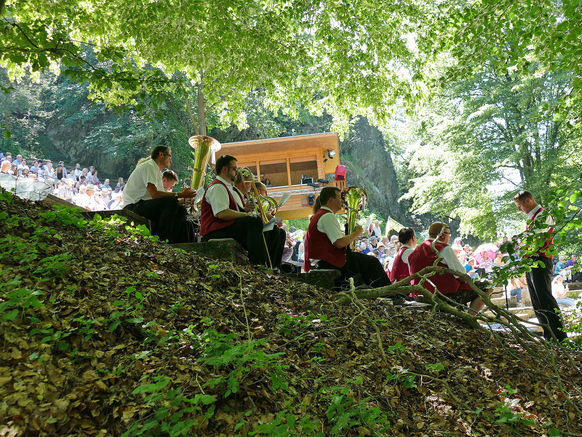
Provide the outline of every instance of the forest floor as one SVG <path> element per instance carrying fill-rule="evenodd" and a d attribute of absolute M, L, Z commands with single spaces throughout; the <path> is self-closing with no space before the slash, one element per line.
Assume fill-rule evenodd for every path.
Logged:
<path fill-rule="evenodd" d="M 307 435 L 396 435 L 401 436 L 464 435 L 581 435 L 582 356 L 530 339 L 522 339 L 529 352 L 510 335 L 470 329 L 453 315 L 392 305 L 390 300 L 362 301 L 340 306 L 329 292 L 257 268 L 208 259 L 172 248 L 119 223 L 87 222 L 67 208 L 50 209 L 0 192 L 0 436 L 9 435 Z"/>

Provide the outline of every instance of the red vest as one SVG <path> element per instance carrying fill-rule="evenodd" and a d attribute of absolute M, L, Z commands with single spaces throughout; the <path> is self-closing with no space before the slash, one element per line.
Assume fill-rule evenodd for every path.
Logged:
<path fill-rule="evenodd" d="M 410 273 L 413 274 L 433 264 L 437 257 L 436 253 L 432 247 L 433 240 L 426 240 L 416 248 L 409 256 Z M 461 285 L 461 281 L 451 274 L 434 274 L 427 279 L 424 283 L 424 287 L 430 292 L 434 292 L 434 288 L 432 284 L 428 282 L 430 280 L 438 289 L 443 294 L 456 294 Z M 444 249 L 447 245 L 437 240 L 435 246 L 438 251 Z M 414 285 L 418 285 L 421 279 L 415 278 L 410 282 Z M 442 259 L 437 265 L 444 267 L 448 267 Z"/>
<path fill-rule="evenodd" d="M 304 268 L 306 272 L 314 268 L 310 263 L 310 259 L 317 259 L 325 261 L 338 268 L 342 268 L 347 261 L 345 248 L 338 248 L 334 246 L 326 234 L 321 232 L 317 228 L 317 223 L 322 216 L 327 213 L 331 213 L 329 210 L 321 208 L 311 219 L 305 239 L 304 250 Z"/>
<path fill-rule="evenodd" d="M 235 220 L 222 220 L 214 216 L 211 205 L 206 201 L 206 191 L 205 192 L 201 205 L 201 215 L 200 219 L 201 223 L 201 229 L 200 234 L 205 235 L 214 231 L 225 228 L 233 224 Z M 219 180 L 215 179 L 206 190 L 217 183 L 219 183 L 225 187 L 229 196 L 229 208 L 238 212 L 238 207 L 235 200 L 227 186 Z"/>
<path fill-rule="evenodd" d="M 544 245 L 537 251 L 537 255 L 539 256 L 553 258 L 553 255 L 548 254 L 547 252 L 551 246 L 553 242 L 553 238 L 552 233 L 554 232 L 554 228 L 550 226 L 548 231 L 550 235 L 549 236 L 545 241 Z M 532 218 L 532 223 L 541 212 L 545 210 L 544 209 L 543 207 L 536 212 Z M 526 230 L 530 230 L 530 226 L 526 226 Z"/>
<path fill-rule="evenodd" d="M 393 283 L 403 279 L 410 275 L 409 270 L 409 265 L 402 261 L 402 256 L 403 252 L 410 248 L 402 246 L 398 252 L 394 260 L 389 276 L 390 281 Z"/>

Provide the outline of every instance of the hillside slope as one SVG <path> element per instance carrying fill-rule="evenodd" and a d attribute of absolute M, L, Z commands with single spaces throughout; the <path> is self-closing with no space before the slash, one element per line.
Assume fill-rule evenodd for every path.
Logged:
<path fill-rule="evenodd" d="M 580 434 L 580 356 L 568 358 L 563 352 L 550 353 L 542 344 L 531 343 L 532 353 L 527 353 L 507 338 L 471 330 L 450 315 L 392 306 L 387 300 L 339 306 L 327 292 L 251 267 L 243 267 L 182 252 L 117 224 L 84 221 L 65 208 L 52 210 L 0 194 L 0 435 L 253 435 L 502 435 Z"/>

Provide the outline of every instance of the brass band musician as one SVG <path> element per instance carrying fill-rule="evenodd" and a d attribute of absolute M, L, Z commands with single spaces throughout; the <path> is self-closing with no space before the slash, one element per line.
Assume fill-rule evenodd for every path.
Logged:
<path fill-rule="evenodd" d="M 207 188 L 202 199 L 201 212 L 201 233 L 203 241 L 218 238 L 233 238 L 243 246 L 248 252 L 250 263 L 264 265 L 267 260 L 267 255 L 265 239 L 269 245 L 268 237 L 263 240 L 263 220 L 251 211 L 245 211 L 244 199 L 238 193 L 233 184 L 238 173 L 237 159 L 229 155 L 224 155 L 217 159 L 215 170 L 217 176 Z M 273 267 L 278 267 L 276 253 L 273 249 L 268 252 L 274 256 L 271 260 Z"/>
<path fill-rule="evenodd" d="M 363 229 L 358 225 L 352 234 L 345 235 L 342 231 L 336 214 L 342 207 L 341 191 L 335 187 L 324 187 L 315 202 L 313 215 L 310 221 L 305 240 L 305 272 L 316 267 L 320 269 L 340 269 L 342 281 L 352 276 L 358 282 L 365 283 L 372 287 L 379 287 L 389 285 L 390 281 L 379 260 L 375 257 L 356 252 L 346 250 L 347 246 L 363 234 Z"/>

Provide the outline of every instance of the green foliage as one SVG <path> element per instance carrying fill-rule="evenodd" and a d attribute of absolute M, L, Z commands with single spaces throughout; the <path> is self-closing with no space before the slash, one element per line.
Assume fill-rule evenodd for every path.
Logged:
<path fill-rule="evenodd" d="M 412 185 L 404 198 L 413 200 L 412 209 L 416 214 L 431 213 L 440 217 L 460 219 L 461 234 L 471 233 L 482 238 L 495 238 L 504 231 L 513 228 L 518 214 L 512 202 L 513 195 L 522 188 L 533 192 L 538 201 L 546 206 L 553 191 L 571 184 L 582 169 L 575 157 L 582 153 L 582 136 L 580 130 L 567 122 L 568 116 L 575 113 L 559 112 L 572 85 L 572 74 L 559 72 L 539 74 L 534 66 L 525 74 L 507 73 L 499 74 L 486 67 L 470 80 L 453 84 L 442 97 L 417 112 L 415 130 L 418 143 L 411 148 L 411 154 L 407 159 L 413 174 Z"/>
<path fill-rule="evenodd" d="M 40 212 L 39 215 L 46 223 L 58 223 L 75 227 L 82 230 L 86 229 L 87 225 L 87 221 L 82 217 L 80 209 L 59 205 L 53 205 L 52 210 Z"/>
<path fill-rule="evenodd" d="M 360 427 L 364 427 L 372 433 L 381 435 L 387 433 L 390 427 L 390 423 L 387 414 L 378 408 L 370 405 L 370 398 L 364 398 L 356 401 L 348 387 L 330 387 L 324 389 L 323 396 L 329 400 L 329 404 L 325 414 L 331 426 L 329 432 L 330 435 L 345 435 L 349 430 Z"/>
<path fill-rule="evenodd" d="M 199 361 L 203 364 L 219 368 L 223 367 L 231 370 L 227 375 L 208 379 L 204 385 L 213 388 L 218 386 L 225 387 L 224 397 L 229 397 L 232 393 L 236 393 L 242 381 L 250 375 L 254 370 L 265 369 L 269 370 L 272 384 L 274 390 L 281 388 L 285 389 L 289 386 L 281 377 L 283 368 L 277 360 L 283 353 L 268 354 L 262 348 L 266 343 L 266 339 L 250 340 L 237 344 L 235 334 L 222 334 L 212 329 L 207 329 L 201 336 L 199 344 L 202 350 L 202 355 Z"/>
<path fill-rule="evenodd" d="M 0 317 L 6 321 L 13 321 L 19 314 L 23 315 L 28 308 L 38 308 L 44 306 L 44 303 L 38 298 L 45 294 L 41 291 L 21 287 L 21 281 L 17 279 L 12 279 L 5 282 L 0 282 Z"/>
<path fill-rule="evenodd" d="M 174 436 L 189 435 L 203 422 L 214 415 L 214 404 L 217 400 L 213 395 L 197 394 L 192 397 L 186 396 L 181 388 L 171 388 L 172 382 L 169 377 L 162 375 L 156 375 L 152 377 L 147 376 L 142 379 L 144 383 L 133 390 L 132 395 L 145 395 L 143 399 L 145 403 L 151 405 L 154 410 L 153 415 L 135 423 L 125 432 L 122 436 L 146 436 L 165 435 Z"/>

